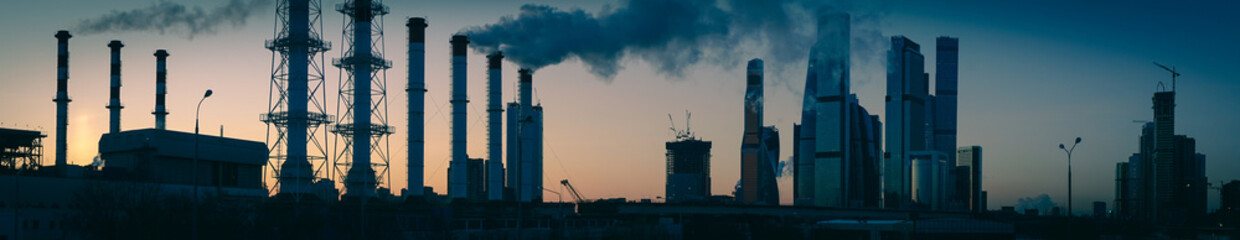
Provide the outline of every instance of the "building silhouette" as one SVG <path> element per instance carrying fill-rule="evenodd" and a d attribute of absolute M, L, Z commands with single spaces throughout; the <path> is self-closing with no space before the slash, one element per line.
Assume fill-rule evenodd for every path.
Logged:
<path fill-rule="evenodd" d="M 958 170 L 956 154 L 957 108 L 958 39 L 949 37 L 938 37 L 937 46 L 936 95 L 930 95 L 930 75 L 924 71 L 925 58 L 919 44 L 903 36 L 891 37 L 891 49 L 888 53 L 888 68 L 886 106 L 886 150 L 883 162 L 883 208 L 908 208 L 912 207 L 942 210 L 952 210 L 967 209 L 968 203 L 958 192 Z"/>
<path fill-rule="evenodd" d="M 981 146 L 960 147 L 956 152 L 956 181 L 957 199 L 963 200 L 970 212 L 980 213 L 985 211 L 982 194 L 982 163 L 983 155 Z"/>
<path fill-rule="evenodd" d="M 712 143 L 708 141 L 703 141 L 690 135 L 681 135 L 674 141 L 666 143 L 667 172 L 665 197 L 668 203 L 703 201 L 711 196 L 711 172 L 710 151 Z"/>
<path fill-rule="evenodd" d="M 778 134 L 774 127 L 763 127 L 763 67 L 763 62 L 760 58 L 748 61 L 746 80 L 747 84 L 744 107 L 744 129 L 741 148 L 741 181 L 738 198 L 745 203 L 779 205 L 778 185 L 775 180 L 779 156 L 778 147 Z"/>
<path fill-rule="evenodd" d="M 1153 99 L 1154 121 L 1143 125 L 1139 143 L 1138 153 L 1133 154 L 1126 163 L 1118 163 L 1116 169 L 1116 218 L 1138 220 L 1163 225 L 1181 225 L 1206 215 L 1208 180 L 1205 175 L 1205 155 L 1196 152 L 1196 140 L 1188 136 L 1175 134 L 1175 91 L 1165 91 L 1155 93 Z"/>
<path fill-rule="evenodd" d="M 1240 210 L 1240 181 L 1233 180 L 1221 186 L 1220 193 L 1220 210 L 1225 211 L 1233 211 Z"/>
<path fill-rule="evenodd" d="M 831 14 L 822 16 L 818 20 L 818 39 L 811 49 L 804 96 L 801 126 L 794 126 L 796 142 L 794 156 L 795 161 L 794 204 L 806 206 L 845 207 L 853 196 L 849 196 L 849 140 L 848 135 L 850 114 L 848 101 L 849 94 L 850 16 L 846 14 Z"/>

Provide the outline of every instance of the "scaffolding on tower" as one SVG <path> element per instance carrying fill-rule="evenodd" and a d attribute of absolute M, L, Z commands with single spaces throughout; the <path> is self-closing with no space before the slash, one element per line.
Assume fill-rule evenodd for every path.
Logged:
<path fill-rule="evenodd" d="M 265 41 L 265 47 L 273 53 L 270 79 L 268 112 L 260 115 L 260 120 L 267 124 L 266 142 L 269 148 L 268 170 L 263 175 L 270 174 L 276 179 L 275 185 L 267 189 L 274 195 L 288 195 L 299 201 L 304 195 L 313 193 L 311 186 L 317 178 L 330 179 L 327 160 L 328 152 L 326 126 L 332 122 L 333 117 L 326 114 L 326 87 L 324 79 L 324 52 L 330 50 L 331 44 L 322 40 L 321 5 L 320 0 L 277 0 L 275 17 L 276 29 L 272 40 Z M 317 196 L 326 199 L 333 199 L 338 196 Z"/>
<path fill-rule="evenodd" d="M 346 190 L 345 196 L 374 197 L 376 187 L 384 186 L 390 189 L 389 161 L 389 136 L 394 133 L 394 128 L 388 124 L 389 117 L 388 111 L 386 69 L 391 68 L 391 61 L 384 59 L 383 15 L 389 14 L 389 9 L 379 0 L 348 0 L 336 6 L 336 10 L 344 14 L 342 39 L 345 48 L 340 57 L 332 61 L 333 65 L 341 69 L 337 102 L 337 124 L 333 125 L 331 132 L 336 134 L 333 162 L 335 176 L 339 176 L 338 182 L 343 182 Z M 373 156 L 378 161 L 370 161 Z M 370 84 L 358 83 L 364 81 Z"/>

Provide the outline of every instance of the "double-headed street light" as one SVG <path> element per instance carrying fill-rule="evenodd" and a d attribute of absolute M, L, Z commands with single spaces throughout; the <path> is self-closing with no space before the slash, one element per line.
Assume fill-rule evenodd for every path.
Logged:
<path fill-rule="evenodd" d="M 1059 148 L 1063 150 L 1067 153 L 1068 161 L 1068 216 L 1073 216 L 1072 207 L 1072 185 L 1071 162 L 1071 157 L 1072 153 L 1076 146 L 1076 145 L 1080 143 L 1082 139 L 1078 136 L 1071 148 L 1065 148 L 1065 144 L 1059 144 Z"/>

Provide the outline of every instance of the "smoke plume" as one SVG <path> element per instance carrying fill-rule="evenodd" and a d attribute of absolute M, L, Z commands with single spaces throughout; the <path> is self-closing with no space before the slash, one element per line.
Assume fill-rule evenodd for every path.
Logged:
<path fill-rule="evenodd" d="M 816 16 L 841 11 L 867 12 L 844 1 L 786 0 L 628 0 L 620 3 L 618 7 L 607 7 L 595 14 L 579 9 L 565 10 L 543 5 L 528 4 L 521 7 L 518 15 L 502 17 L 494 24 L 464 28 L 460 33 L 470 36 L 474 51 L 486 53 L 502 50 L 509 60 L 523 67 L 536 69 L 572 59 L 580 60 L 594 74 L 609 82 L 623 67 L 621 61 L 627 56 L 639 58 L 652 65 L 660 74 L 679 78 L 687 67 L 703 62 L 729 69 L 752 57 L 763 57 L 776 75 L 774 83 L 781 84 L 781 71 L 789 67 L 804 69 L 810 46 L 816 41 L 814 37 Z"/>
<path fill-rule="evenodd" d="M 222 24 L 229 23 L 234 27 L 243 26 L 248 18 L 256 11 L 267 10 L 272 0 L 230 0 L 225 4 L 209 10 L 205 10 L 200 7 L 188 7 L 179 3 L 160 1 L 148 7 L 123 11 L 116 10 L 98 17 L 82 20 L 76 25 L 75 32 L 82 34 L 95 34 L 109 32 L 155 32 L 161 35 L 169 33 L 183 34 L 187 38 L 191 39 L 199 35 L 215 33 Z"/>
<path fill-rule="evenodd" d="M 775 171 L 775 178 L 782 178 L 786 176 L 792 177 L 796 173 L 793 173 L 794 170 L 795 158 L 790 156 L 786 160 L 778 162 Z"/>
<path fill-rule="evenodd" d="M 1038 209 L 1039 212 L 1043 214 L 1048 214 L 1055 207 L 1060 205 L 1052 201 L 1048 194 L 1042 194 L 1035 197 L 1026 197 L 1018 199 L 1018 203 L 1016 209 L 1020 210 L 1029 209 Z"/>

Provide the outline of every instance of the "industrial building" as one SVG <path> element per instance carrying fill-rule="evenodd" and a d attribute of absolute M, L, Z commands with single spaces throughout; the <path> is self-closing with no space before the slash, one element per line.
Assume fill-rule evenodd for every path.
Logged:
<path fill-rule="evenodd" d="M 98 148 L 100 157 L 107 165 L 102 169 L 105 174 L 120 176 L 127 180 L 156 183 L 190 185 L 197 184 L 205 186 L 235 188 L 255 190 L 264 190 L 262 183 L 262 168 L 267 159 L 265 143 L 214 136 L 195 135 L 191 133 L 154 129 L 140 129 L 104 134 L 100 139 Z M 248 194 L 256 196 L 266 196 L 264 191 Z M 191 176 L 200 176 L 195 183 Z M 198 163 L 194 164 L 195 157 Z"/>
<path fill-rule="evenodd" d="M 43 155 L 43 148 L 42 139 L 48 137 L 38 131 L 4 128 L 0 128 L 0 170 L 9 173 L 42 166 L 41 160 Z"/>

